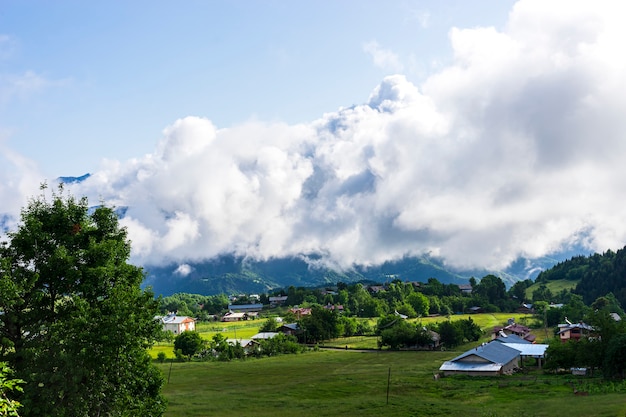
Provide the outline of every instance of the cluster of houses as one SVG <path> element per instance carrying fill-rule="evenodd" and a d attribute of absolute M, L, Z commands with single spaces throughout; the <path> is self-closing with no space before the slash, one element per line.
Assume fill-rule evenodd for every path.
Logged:
<path fill-rule="evenodd" d="M 442 375 L 464 374 L 474 376 L 490 376 L 508 374 L 514 372 L 523 365 L 525 360 L 533 359 L 538 367 L 541 367 L 544 361 L 548 344 L 535 344 L 535 336 L 531 334 L 530 328 L 516 323 L 511 319 L 505 327 L 494 327 L 491 341 L 469 350 L 449 361 L 444 362 L 439 369 Z M 583 338 L 594 338 L 594 328 L 584 322 L 572 323 L 565 317 L 566 323 L 559 324 L 557 333 L 561 342 L 565 343 L 571 340 L 577 341 Z M 574 374 L 587 371 L 583 368 L 571 368 Z M 612 317 L 617 321 L 621 320 L 620 316 L 613 312 Z"/>

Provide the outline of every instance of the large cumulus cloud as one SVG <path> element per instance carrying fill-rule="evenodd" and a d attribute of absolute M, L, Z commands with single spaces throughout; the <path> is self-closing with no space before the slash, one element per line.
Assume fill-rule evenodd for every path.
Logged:
<path fill-rule="evenodd" d="M 621 207 L 626 196 L 625 136 L 626 132 L 626 60 L 619 43 L 624 37 L 621 6 L 612 2 L 532 1 L 517 2 L 503 31 L 492 28 L 452 29 L 449 36 L 454 52 L 453 62 L 417 87 L 401 75 L 388 76 L 374 90 L 366 103 L 323 115 L 320 119 L 304 125 L 255 122 L 220 130 L 205 118 L 187 117 L 168 127 L 154 153 L 126 162 L 109 161 L 87 181 L 77 186 L 76 192 L 129 208 L 123 222 L 128 227 L 136 260 L 147 264 L 194 262 L 228 252 L 256 258 L 321 254 L 324 262 L 344 267 L 375 264 L 407 255 L 429 253 L 441 256 L 452 266 L 502 268 L 520 256 L 539 257 L 578 244 L 595 251 L 622 247 L 626 241 L 626 211 Z"/>

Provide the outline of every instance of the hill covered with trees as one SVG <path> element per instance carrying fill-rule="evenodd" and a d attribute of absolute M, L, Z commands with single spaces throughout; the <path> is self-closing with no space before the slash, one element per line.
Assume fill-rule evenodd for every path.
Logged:
<path fill-rule="evenodd" d="M 573 293 L 580 295 L 586 304 L 591 304 L 598 298 L 610 293 L 614 295 L 621 305 L 626 305 L 626 248 L 622 248 L 616 252 L 608 250 L 602 254 L 595 253 L 589 256 L 577 256 L 557 264 L 553 267 L 539 274 L 536 280 L 537 283 L 546 283 L 557 280 L 566 280 L 578 282 Z"/>

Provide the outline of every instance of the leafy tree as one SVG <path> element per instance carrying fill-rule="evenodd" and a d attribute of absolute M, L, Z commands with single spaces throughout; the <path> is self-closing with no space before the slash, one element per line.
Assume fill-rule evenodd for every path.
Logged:
<path fill-rule="evenodd" d="M 430 306 L 430 302 L 428 298 L 424 294 L 417 292 L 412 292 L 407 298 L 407 302 L 411 305 L 418 316 L 427 316 L 429 311 Z"/>
<path fill-rule="evenodd" d="M 514 283 L 508 292 L 509 296 L 516 299 L 520 304 L 526 300 L 526 289 L 530 287 L 533 283 L 531 279 L 527 279 L 523 281 L 518 281 Z"/>
<path fill-rule="evenodd" d="M 567 369 L 573 366 L 580 366 L 576 361 L 576 348 L 578 343 L 574 341 L 569 341 L 563 344 L 559 339 L 554 339 L 549 343 L 549 347 L 546 351 L 546 362 L 544 366 L 545 370 L 555 370 L 561 368 Z"/>
<path fill-rule="evenodd" d="M 18 410 L 22 405 L 14 399 L 9 398 L 9 394 L 15 391 L 18 392 L 24 391 L 20 385 L 25 381 L 22 380 L 9 378 L 13 371 L 12 371 L 5 362 L 0 362 L 0 416 L 18 416 Z"/>
<path fill-rule="evenodd" d="M 403 347 L 408 347 L 417 345 L 417 331 L 416 326 L 404 320 L 398 320 L 390 327 L 383 329 L 380 334 L 380 346 L 388 346 L 392 349 L 397 349 Z"/>
<path fill-rule="evenodd" d="M 166 404 L 160 392 L 163 381 L 162 375 L 152 364 L 147 350 L 162 329 L 154 318 L 159 307 L 151 292 L 140 289 L 144 276 L 142 269 L 129 264 L 130 248 L 126 230 L 120 227 L 114 209 L 99 206 L 90 212 L 86 197 L 78 200 L 71 196 L 64 196 L 62 187 L 48 201 L 44 185 L 41 196 L 30 201 L 21 214 L 21 222 L 16 231 L 8 233 L 8 241 L 0 244 L 0 340 L 0 361 L 7 361 L 15 371 L 16 377 L 26 382 L 20 401 L 24 404 L 22 412 L 25 416 L 142 415 L 162 415 Z"/>
<path fill-rule="evenodd" d="M 619 334 L 612 338 L 607 347 L 604 362 L 603 371 L 605 376 L 610 377 L 617 377 L 623 380 L 626 376 L 626 334 Z"/>
<path fill-rule="evenodd" d="M 535 302 L 540 301 L 544 301 L 548 302 L 552 301 L 554 297 L 551 291 L 545 284 L 541 284 L 537 289 L 533 291 L 532 296 L 533 301 Z"/>
<path fill-rule="evenodd" d="M 501 301 L 507 299 L 506 287 L 503 281 L 498 277 L 490 274 L 482 278 L 480 282 L 474 287 L 472 293 L 485 298 L 489 304 L 499 305 Z"/>
<path fill-rule="evenodd" d="M 259 331 L 262 332 L 274 332 L 276 331 L 278 327 L 278 323 L 275 318 L 271 317 L 269 317 L 260 328 Z"/>
<path fill-rule="evenodd" d="M 300 322 L 300 326 L 304 331 L 305 342 L 311 342 L 315 343 L 321 341 L 335 338 L 339 336 L 340 332 L 337 313 L 333 310 L 329 310 L 318 306 L 312 306 L 311 315 L 303 316 Z"/>
<path fill-rule="evenodd" d="M 474 322 L 470 316 L 467 320 L 459 320 L 455 322 L 461 331 L 463 335 L 464 340 L 469 341 L 477 341 L 482 335 L 482 330 L 479 325 Z"/>
<path fill-rule="evenodd" d="M 294 354 L 302 351 L 303 347 L 298 344 L 295 336 L 291 335 L 286 335 L 281 333 L 272 338 L 260 340 L 260 350 L 257 351 L 257 354 L 262 355 L 273 356 L 279 354 Z"/>
<path fill-rule="evenodd" d="M 440 339 L 443 344 L 448 347 L 454 347 L 459 345 L 463 342 L 464 336 L 462 329 L 452 321 L 448 320 L 440 323 L 437 328 L 437 331 L 440 335 Z"/>
<path fill-rule="evenodd" d="M 400 303 L 396 304 L 394 309 L 399 313 L 408 316 L 409 318 L 413 318 L 417 317 L 417 314 L 411 304 L 410 304 L 406 302 L 402 302 L 404 303 Z"/>
<path fill-rule="evenodd" d="M 200 352 L 204 344 L 204 342 L 200 334 L 196 331 L 184 331 L 174 338 L 174 350 L 180 350 L 183 355 L 190 357 Z M 223 336 L 218 334 L 216 335 Z"/>

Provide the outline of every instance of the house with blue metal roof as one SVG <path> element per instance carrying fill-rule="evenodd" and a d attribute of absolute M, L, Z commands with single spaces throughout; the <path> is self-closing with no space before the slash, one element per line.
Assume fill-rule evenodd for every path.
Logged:
<path fill-rule="evenodd" d="M 493 376 L 512 373 L 515 369 L 519 367 L 520 351 L 508 346 L 504 343 L 496 343 L 483 344 L 460 355 L 450 361 L 444 362 L 439 369 L 445 376 L 457 374 L 461 374 L 473 376 Z"/>

